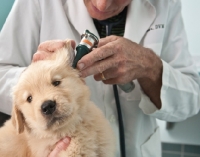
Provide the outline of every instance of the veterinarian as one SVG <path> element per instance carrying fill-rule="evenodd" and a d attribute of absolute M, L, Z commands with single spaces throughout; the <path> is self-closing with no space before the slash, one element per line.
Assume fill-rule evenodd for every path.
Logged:
<path fill-rule="evenodd" d="M 17 81 L 22 72 L 32 61 L 34 54 L 34 61 L 41 59 L 47 54 L 52 53 L 55 49 L 60 47 L 64 41 L 52 41 L 55 43 L 47 44 L 43 43 L 48 40 L 64 39 L 68 38 L 74 40 L 77 45 L 80 41 L 80 35 L 87 29 L 102 38 L 99 42 L 98 47 L 89 54 L 83 57 L 78 63 L 78 68 L 81 72 L 82 77 L 86 77 L 86 82 L 91 91 L 91 100 L 95 102 L 104 113 L 114 130 L 116 137 L 120 137 L 116 102 L 113 90 L 113 84 L 125 84 L 132 81 L 135 85 L 134 89 L 128 93 L 125 92 L 118 87 L 118 97 L 120 101 L 121 110 L 123 118 L 126 152 L 126 157 L 161 157 L 161 145 L 159 132 L 159 128 L 156 123 L 156 118 L 167 121 L 175 122 L 184 120 L 198 113 L 200 104 L 199 93 L 198 74 L 191 56 L 188 51 L 187 37 L 184 29 L 181 11 L 181 4 L 180 0 L 77 0 L 16 0 L 9 16 L 0 34 L 0 111 L 9 114 L 11 113 L 12 103 L 11 96 L 11 88 Z M 54 150 L 50 156 L 54 156 L 62 148 L 63 142 L 59 141 L 60 146 Z M 116 157 L 120 157 L 120 143 L 117 139 L 117 152 Z M 41 49 L 38 49 L 38 45 L 42 43 Z M 63 146 L 67 147 L 67 143 Z"/>

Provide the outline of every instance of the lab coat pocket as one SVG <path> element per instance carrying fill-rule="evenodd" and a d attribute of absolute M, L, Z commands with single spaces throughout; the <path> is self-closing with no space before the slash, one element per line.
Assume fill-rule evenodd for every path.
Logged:
<path fill-rule="evenodd" d="M 164 30 L 162 29 L 159 30 L 152 30 L 146 33 L 146 34 L 142 40 L 141 43 L 144 47 L 152 49 L 159 57 L 161 52 L 163 40 L 164 34 Z"/>
<path fill-rule="evenodd" d="M 149 44 L 145 46 L 145 47 L 150 49 L 159 56 L 160 56 L 162 47 L 162 43 L 155 43 L 153 44 Z"/>
<path fill-rule="evenodd" d="M 160 130 L 158 126 L 155 131 L 145 143 L 141 146 L 142 156 L 143 157 L 161 157 L 161 149 L 160 134 Z"/>

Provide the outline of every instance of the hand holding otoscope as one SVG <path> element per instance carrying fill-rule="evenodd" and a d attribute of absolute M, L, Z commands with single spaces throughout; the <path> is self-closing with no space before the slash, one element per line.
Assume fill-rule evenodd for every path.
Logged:
<path fill-rule="evenodd" d="M 87 30 L 81 35 L 81 41 L 76 48 L 76 50 L 77 52 L 72 65 L 73 68 L 76 68 L 78 61 L 85 55 L 91 52 L 93 48 L 96 48 L 98 44 L 99 40 L 95 35 Z M 128 93 L 132 91 L 135 87 L 134 83 L 133 82 L 129 82 L 129 83 L 121 85 L 117 85 L 125 92 Z"/>

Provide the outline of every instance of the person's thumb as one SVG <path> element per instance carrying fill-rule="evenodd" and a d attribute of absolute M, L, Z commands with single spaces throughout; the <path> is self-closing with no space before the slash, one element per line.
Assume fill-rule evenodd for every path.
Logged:
<path fill-rule="evenodd" d="M 66 137 L 64 138 L 57 143 L 55 148 L 53 150 L 48 156 L 49 157 L 57 157 L 57 156 L 62 150 L 66 150 L 70 143 L 70 140 L 72 140 L 68 137 Z"/>

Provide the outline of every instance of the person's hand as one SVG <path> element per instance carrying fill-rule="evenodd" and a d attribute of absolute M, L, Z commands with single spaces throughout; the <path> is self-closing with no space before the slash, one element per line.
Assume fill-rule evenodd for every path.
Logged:
<path fill-rule="evenodd" d="M 68 137 L 66 137 L 57 142 L 56 146 L 55 147 L 52 152 L 47 156 L 49 157 L 57 157 L 59 153 L 63 150 L 66 150 L 70 143 L 70 140 L 72 140 Z"/>
<path fill-rule="evenodd" d="M 35 62 L 39 60 L 43 60 L 45 59 L 57 50 L 65 46 L 66 42 L 71 42 L 71 45 L 74 50 L 75 46 L 75 41 L 68 39 L 64 40 L 50 40 L 42 43 L 38 46 L 38 50 L 37 51 L 33 56 L 33 57 L 32 61 Z"/>
<path fill-rule="evenodd" d="M 135 79 L 144 78 L 149 78 L 155 81 L 158 76 L 162 70 L 162 63 L 158 56 L 154 52 L 149 49 L 143 47 L 129 40 L 122 37 L 111 36 L 104 38 L 100 39 L 98 46 L 99 47 L 95 49 L 90 53 L 86 55 L 79 61 L 77 66 L 81 73 L 81 77 L 86 77 L 90 75 L 94 75 L 95 80 L 99 81 L 103 80 L 104 84 L 124 84 L 129 82 Z"/>

